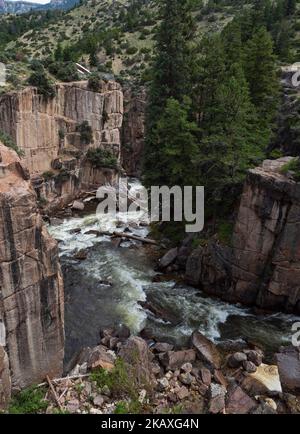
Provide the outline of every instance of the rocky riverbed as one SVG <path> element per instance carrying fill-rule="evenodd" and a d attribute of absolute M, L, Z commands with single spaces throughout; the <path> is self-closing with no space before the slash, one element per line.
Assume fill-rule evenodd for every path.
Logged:
<path fill-rule="evenodd" d="M 273 365 L 266 363 L 264 353 L 257 345 L 241 346 L 234 351 L 224 350 L 223 346 L 217 346 L 196 330 L 190 338 L 188 346 L 177 348 L 168 343 L 130 335 L 130 330 L 125 326 L 100 330 L 98 346 L 91 348 L 84 348 L 72 361 L 73 368 L 65 378 L 52 380 L 50 388 L 45 389 L 46 397 L 45 413 L 65 412 L 69 413 L 100 414 L 123 413 L 172 414 L 176 413 L 193 414 L 250 414 L 300 413 L 300 364 L 299 351 L 295 348 L 283 348 L 275 356 Z"/>

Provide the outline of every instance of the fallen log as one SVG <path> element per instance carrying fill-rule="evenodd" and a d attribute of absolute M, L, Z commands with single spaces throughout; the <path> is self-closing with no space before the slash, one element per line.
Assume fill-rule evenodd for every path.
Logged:
<path fill-rule="evenodd" d="M 156 241 L 152 239 L 145 238 L 132 234 L 121 232 L 112 232 L 114 233 L 110 235 L 113 237 L 117 237 L 130 239 L 134 240 L 139 241 L 145 244 L 158 245 L 160 244 Z"/>
<path fill-rule="evenodd" d="M 47 374 L 46 378 L 49 385 L 54 398 L 61 411 L 63 410 L 63 408 L 60 402 L 59 398 L 51 381 L 48 375 Z"/>

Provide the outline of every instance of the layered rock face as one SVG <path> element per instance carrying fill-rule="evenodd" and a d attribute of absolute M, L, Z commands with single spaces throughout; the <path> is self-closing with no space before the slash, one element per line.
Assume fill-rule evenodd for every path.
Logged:
<path fill-rule="evenodd" d="M 11 136 L 25 153 L 24 160 L 31 174 L 36 172 L 40 173 L 51 169 L 51 162 L 65 151 L 69 152 L 86 151 L 86 147 L 80 142 L 80 133 L 75 129 L 86 120 L 93 130 L 93 147 L 100 147 L 110 150 L 119 158 L 120 150 L 120 133 L 123 117 L 123 94 L 119 84 L 110 80 L 109 82 L 103 82 L 98 92 L 93 92 L 87 89 L 87 82 L 62 83 L 56 85 L 56 96 L 52 99 L 46 99 L 37 93 L 37 89 L 29 87 L 19 92 L 7 94 L 0 97 L 0 128 Z"/>
<path fill-rule="evenodd" d="M 187 279 L 190 283 L 200 285 L 206 291 L 220 296 L 225 299 L 277 310 L 300 313 L 300 184 L 281 174 L 280 169 L 290 159 L 289 157 L 273 161 L 265 161 L 262 167 L 250 170 L 244 188 L 232 241 L 232 248 L 222 246 L 215 242 L 211 242 L 208 246 L 195 250 L 188 260 L 186 273 Z"/>
<path fill-rule="evenodd" d="M 126 89 L 124 92 L 124 119 L 122 131 L 122 165 L 129 176 L 133 176 L 137 177 L 141 175 L 142 165 L 142 156 L 144 148 L 145 126 L 146 95 L 145 88 L 141 88 L 135 95 L 132 89 Z"/>
<path fill-rule="evenodd" d="M 98 92 L 90 91 L 85 82 L 61 83 L 56 85 L 56 96 L 52 99 L 46 99 L 39 94 L 35 88 L 30 87 L 18 92 L 7 94 L 0 97 L 0 129 L 10 135 L 24 154 L 22 160 L 29 169 L 32 181 L 37 193 L 40 206 L 44 206 L 46 212 L 51 212 L 65 205 L 79 195 L 83 189 L 96 188 L 106 183 L 115 183 L 118 179 L 118 170 L 101 167 L 95 168 L 86 157 L 87 151 L 91 148 L 101 148 L 114 156 L 118 165 L 121 158 L 121 131 L 123 119 L 123 95 L 120 85 L 114 81 L 102 82 Z M 85 122 L 91 129 L 92 140 L 83 140 L 80 129 Z"/>
<path fill-rule="evenodd" d="M 0 144 L 0 302 L 0 405 L 5 405 L 10 395 L 10 382 L 14 388 L 24 387 L 44 379 L 46 375 L 53 376 L 60 375 L 62 371 L 64 351 L 64 321 L 63 286 L 58 256 L 57 242 L 50 237 L 40 215 L 37 210 L 36 195 L 30 183 L 28 171 L 23 168 L 15 152 Z"/>

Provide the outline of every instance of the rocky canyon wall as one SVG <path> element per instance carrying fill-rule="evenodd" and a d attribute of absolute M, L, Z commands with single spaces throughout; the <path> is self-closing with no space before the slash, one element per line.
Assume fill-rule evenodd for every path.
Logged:
<path fill-rule="evenodd" d="M 98 92 L 89 91 L 87 81 L 68 83 L 60 83 L 56 85 L 56 96 L 52 99 L 46 99 L 38 93 L 37 89 L 30 87 L 18 92 L 14 92 L 0 96 L 0 129 L 10 135 L 24 154 L 22 160 L 28 168 L 41 205 L 43 204 L 49 211 L 63 206 L 78 195 L 83 189 L 96 188 L 105 183 L 114 183 L 118 178 L 119 168 L 94 167 L 86 157 L 87 151 L 91 148 L 100 148 L 114 156 L 118 167 L 121 159 L 121 132 L 123 120 L 123 93 L 120 85 L 113 81 L 101 82 Z M 85 121 L 92 131 L 92 140 L 83 140 L 80 128 Z"/>
<path fill-rule="evenodd" d="M 231 247 L 225 247 L 216 241 L 211 241 L 207 246 L 196 249 L 188 259 L 186 269 L 186 277 L 189 282 L 200 287 L 207 292 L 221 297 L 226 300 L 239 302 L 264 308 L 300 313 L 300 184 L 281 174 L 280 170 L 289 157 L 274 161 L 266 160 L 261 167 L 250 170 L 245 184 L 232 240 Z"/>
<path fill-rule="evenodd" d="M 0 406 L 4 406 L 7 402 L 12 388 L 21 388 L 38 382 L 44 379 L 46 375 L 55 376 L 62 374 L 64 350 L 64 319 L 63 286 L 58 256 L 57 242 L 50 237 L 39 213 L 37 208 L 36 195 L 29 180 L 29 173 L 22 165 L 15 152 L 0 144 L 0 306 Z"/>
<path fill-rule="evenodd" d="M 113 81 L 102 82 L 98 92 L 93 92 L 87 88 L 87 81 L 82 82 L 62 83 L 56 85 L 56 96 L 52 99 L 46 99 L 37 93 L 37 89 L 29 87 L 21 91 L 9 93 L 0 97 L 0 129 L 9 134 L 23 151 L 25 163 L 31 173 L 36 172 L 40 173 L 51 169 L 51 162 L 60 155 L 73 151 L 85 151 L 87 146 L 80 141 L 80 134 L 77 130 L 78 125 L 85 121 L 91 126 L 93 133 L 93 142 L 91 146 L 105 148 L 113 151 L 118 158 L 120 153 L 120 130 L 122 126 L 123 114 L 123 95 L 120 85 Z"/>
<path fill-rule="evenodd" d="M 121 155 L 122 165 L 129 177 L 130 176 L 139 177 L 142 171 L 142 160 L 144 147 L 145 127 L 146 95 L 146 88 L 134 89 L 129 88 L 124 90 L 124 116 L 122 132 L 122 142 Z"/>

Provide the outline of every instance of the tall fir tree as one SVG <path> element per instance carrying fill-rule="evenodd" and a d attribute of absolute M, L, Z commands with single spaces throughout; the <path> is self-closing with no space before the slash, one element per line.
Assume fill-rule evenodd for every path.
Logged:
<path fill-rule="evenodd" d="M 272 128 L 272 124 L 277 112 L 279 100 L 279 83 L 273 49 L 273 42 L 271 37 L 264 27 L 260 27 L 253 35 L 247 44 L 244 68 L 249 85 L 249 88 L 252 101 L 256 108 L 259 116 L 259 121 L 261 129 L 261 140 L 266 146 L 270 139 Z"/>
<path fill-rule="evenodd" d="M 153 67 L 153 78 L 150 91 L 146 125 L 146 140 L 144 156 L 144 181 L 147 186 L 154 185 L 162 185 L 169 182 L 165 175 L 166 171 L 161 161 L 165 161 L 162 154 L 163 152 L 155 130 L 160 119 L 164 114 L 167 102 L 171 97 L 182 103 L 185 97 L 191 94 L 192 85 L 190 64 L 191 62 L 191 43 L 194 37 L 195 23 L 191 13 L 192 9 L 192 2 L 189 0 L 162 0 L 160 8 L 160 15 L 162 20 L 158 30 L 156 48 L 156 56 Z"/>

